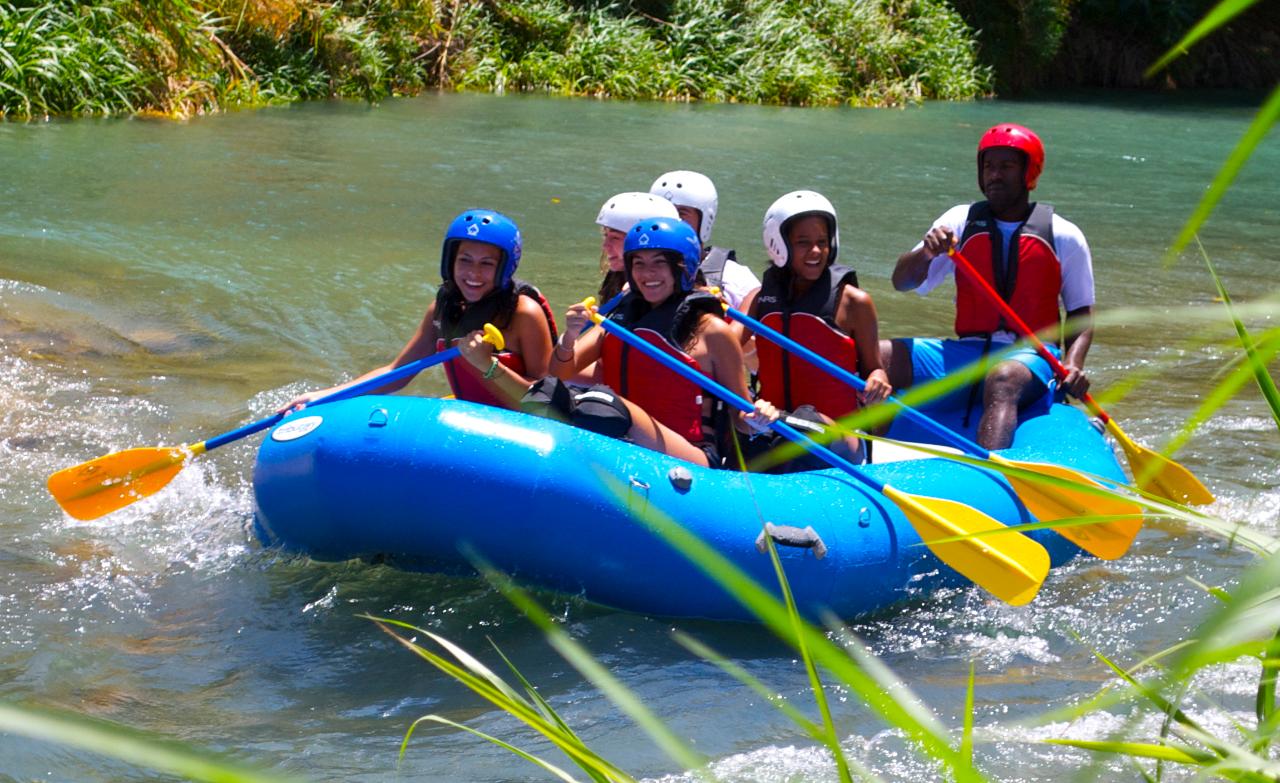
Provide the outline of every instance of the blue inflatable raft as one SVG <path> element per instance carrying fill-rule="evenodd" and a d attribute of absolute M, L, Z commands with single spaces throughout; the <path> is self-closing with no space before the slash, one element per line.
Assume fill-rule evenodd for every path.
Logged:
<path fill-rule="evenodd" d="M 575 594 L 607 606 L 665 616 L 747 620 L 751 615 L 643 523 L 646 511 L 660 512 L 703 539 L 765 586 L 777 584 L 769 558 L 760 545 L 763 524 L 775 525 L 790 584 L 803 611 L 814 616 L 827 609 L 844 618 L 867 613 L 942 586 L 968 582 L 932 555 L 897 506 L 837 469 L 786 475 L 745 474 L 700 468 L 648 450 L 545 419 L 460 401 L 398 396 L 366 396 L 316 407 L 291 416 L 273 429 L 259 450 L 254 475 L 256 529 L 263 542 L 323 560 L 370 559 L 407 569 L 449 573 L 470 573 L 469 550 L 525 583 Z M 1031 520 L 1007 483 L 995 473 L 940 458 L 916 458 L 866 466 L 868 475 L 907 492 L 961 501 L 1009 525 Z M 1020 422 L 1008 458 L 1061 464 L 1124 482 L 1124 475 L 1107 440 L 1078 409 L 1058 403 Z M 1029 534 L 1048 549 L 1054 567 L 1080 553 L 1079 548 L 1046 529 Z M 900 416 L 889 436 L 922 443 L 930 439 Z"/>

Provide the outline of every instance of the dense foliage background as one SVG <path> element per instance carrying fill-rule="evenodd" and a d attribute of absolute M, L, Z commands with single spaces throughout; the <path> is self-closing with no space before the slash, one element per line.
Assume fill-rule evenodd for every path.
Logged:
<path fill-rule="evenodd" d="M 0 113 L 19 117 L 152 111 L 177 117 L 230 106 L 340 96 L 371 100 L 429 88 L 547 91 L 558 94 L 638 99 L 705 100 L 798 104 L 898 104 L 926 99 L 962 99 L 1047 86 L 1137 86 L 1144 68 L 1212 5 L 1208 0 L 1005 0 L 635 0 L 611 3 L 590 0 L 251 0 L 51 0 L 0 3 Z M 1277 81 L 1280 14 L 1275 3 L 1261 3 L 1160 77 L 1159 86 L 1263 86 Z"/>

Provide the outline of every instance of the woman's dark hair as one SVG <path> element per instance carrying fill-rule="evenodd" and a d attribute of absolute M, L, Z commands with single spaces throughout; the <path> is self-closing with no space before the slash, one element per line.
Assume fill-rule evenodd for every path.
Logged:
<path fill-rule="evenodd" d="M 603 279 L 598 294 L 599 302 L 602 304 L 609 301 L 621 291 L 626 281 L 626 276 L 625 271 L 607 271 Z"/>

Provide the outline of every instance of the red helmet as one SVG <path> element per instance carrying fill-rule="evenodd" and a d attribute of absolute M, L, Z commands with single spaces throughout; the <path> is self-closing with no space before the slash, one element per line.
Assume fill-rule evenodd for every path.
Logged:
<path fill-rule="evenodd" d="M 1033 190 L 1043 169 L 1045 153 L 1043 144 L 1038 136 L 1028 128 L 1016 124 L 1006 123 L 991 127 L 982 137 L 978 146 L 979 185 L 981 189 L 981 173 L 982 157 L 985 150 L 997 147 L 1007 147 L 1019 150 L 1027 156 L 1027 163 L 1025 173 L 1025 183 L 1028 191 Z"/>

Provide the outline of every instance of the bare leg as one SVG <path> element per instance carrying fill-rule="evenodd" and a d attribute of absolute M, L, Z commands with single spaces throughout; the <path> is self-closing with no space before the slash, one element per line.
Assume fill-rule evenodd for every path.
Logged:
<path fill-rule="evenodd" d="M 913 373 L 911 344 L 909 340 L 904 339 L 880 340 L 880 349 L 882 364 L 886 370 L 890 383 L 896 392 L 911 386 L 914 380 Z"/>
<path fill-rule="evenodd" d="M 987 449 L 996 450 L 1006 448 L 1011 444 L 1020 408 L 1030 402 L 1041 390 L 1032 373 L 1023 363 L 1015 361 L 1003 361 L 995 366 L 986 376 L 983 393 L 984 411 L 978 427 L 978 443 Z"/>
<path fill-rule="evenodd" d="M 706 454 L 683 437 L 663 425 L 638 406 L 623 398 L 619 398 L 625 403 L 632 418 L 632 426 L 626 435 L 636 444 L 673 457 L 703 466 L 709 466 Z"/>

